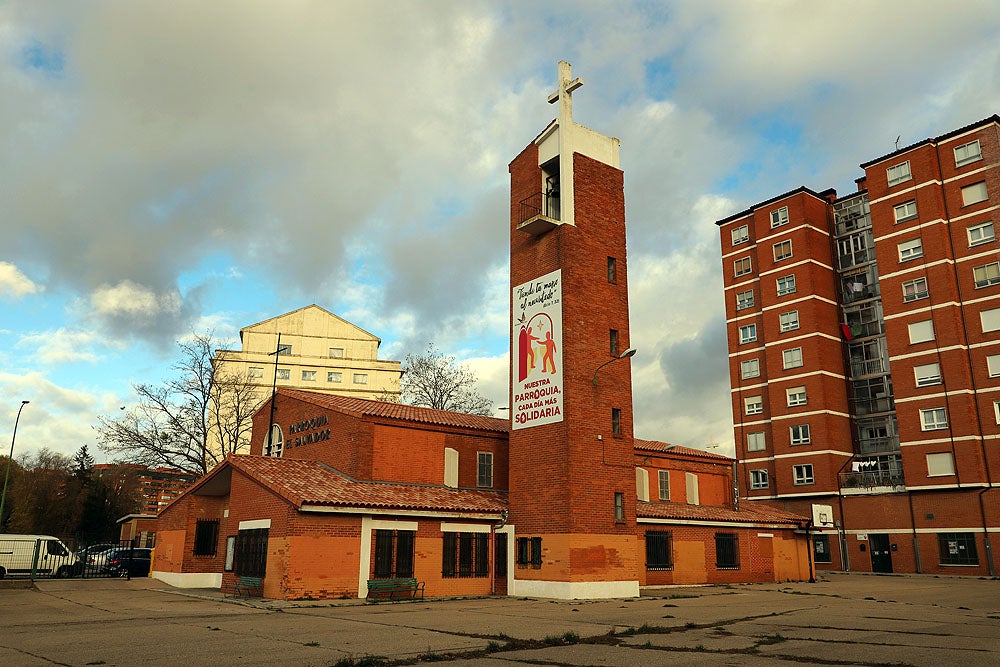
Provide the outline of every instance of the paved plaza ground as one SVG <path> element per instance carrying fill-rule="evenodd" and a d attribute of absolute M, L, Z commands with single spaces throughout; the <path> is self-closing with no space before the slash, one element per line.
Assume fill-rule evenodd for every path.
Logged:
<path fill-rule="evenodd" d="M 441 599 L 372 605 L 357 601 L 303 602 L 254 601 L 247 603 L 224 601 L 216 592 L 173 589 L 153 579 L 44 580 L 34 589 L 0 588 L 0 665 L 294 665 L 298 666 L 419 664 L 434 661 L 452 666 L 585 665 L 897 665 L 1000 665 L 1000 580 L 955 577 L 824 574 L 816 584 L 802 583 L 674 588 L 646 591 L 640 599 L 594 601 L 558 601 L 516 598 Z"/>

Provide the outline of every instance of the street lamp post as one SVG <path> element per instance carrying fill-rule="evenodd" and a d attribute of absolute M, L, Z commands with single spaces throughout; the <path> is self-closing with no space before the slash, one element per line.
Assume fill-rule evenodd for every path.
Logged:
<path fill-rule="evenodd" d="M 597 388 L 597 380 L 598 372 L 605 366 L 621 359 L 629 358 L 635 355 L 637 351 L 635 348 L 629 348 L 616 357 L 600 365 L 595 371 L 593 378 L 593 386 Z"/>
<path fill-rule="evenodd" d="M 23 400 L 19 409 L 15 420 L 9 457 L 7 463 L 2 495 L 0 495 L 0 524 L 3 520 L 3 515 L 10 470 L 12 461 L 17 429 L 19 418 L 24 406 L 28 404 L 29 400 Z"/>

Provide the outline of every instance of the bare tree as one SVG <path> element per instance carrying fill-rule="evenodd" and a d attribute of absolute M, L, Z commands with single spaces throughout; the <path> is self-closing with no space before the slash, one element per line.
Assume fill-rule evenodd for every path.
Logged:
<path fill-rule="evenodd" d="M 248 448 L 252 413 L 260 403 L 248 378 L 217 371 L 212 359 L 214 340 L 212 334 L 196 334 L 190 341 L 179 344 L 180 357 L 173 367 L 177 374 L 159 385 L 137 384 L 134 388 L 139 397 L 138 404 L 121 415 L 100 417 L 97 428 L 100 448 L 122 461 L 154 467 L 165 466 L 203 475 L 228 455 Z M 215 446 L 210 446 L 213 436 L 218 437 Z"/>
<path fill-rule="evenodd" d="M 401 394 L 402 402 L 417 406 L 427 407 L 479 415 L 491 415 L 493 401 L 480 395 L 477 388 L 477 377 L 468 367 L 456 364 L 455 357 L 444 355 L 431 343 L 422 355 L 407 354 L 402 365 Z"/>

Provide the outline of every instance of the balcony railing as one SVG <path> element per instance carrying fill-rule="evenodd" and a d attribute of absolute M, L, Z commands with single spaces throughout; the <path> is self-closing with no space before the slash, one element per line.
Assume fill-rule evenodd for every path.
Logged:
<path fill-rule="evenodd" d="M 868 414 L 884 412 L 888 412 L 894 409 L 894 400 L 890 396 L 885 398 L 863 399 L 855 400 L 854 405 L 856 414 Z"/>
<path fill-rule="evenodd" d="M 887 471 L 875 470 L 876 471 L 843 472 L 839 474 L 839 482 L 841 490 L 856 490 L 860 492 L 873 489 L 889 487 L 895 490 L 901 490 L 905 488 L 904 478 L 901 471 Z"/>
<path fill-rule="evenodd" d="M 856 378 L 861 376 L 877 374 L 885 372 L 885 365 L 882 359 L 873 359 L 875 360 L 860 361 L 852 360 L 850 364 L 851 376 Z"/>
<path fill-rule="evenodd" d="M 873 438 L 860 438 L 858 444 L 858 450 L 860 454 L 867 456 L 882 454 L 886 454 L 900 451 L 899 440 L 898 435 L 893 435 Z"/>
<path fill-rule="evenodd" d="M 538 192 L 524 199 L 519 202 L 519 212 L 517 228 L 530 234 L 537 235 L 545 232 L 560 224 L 560 199 L 557 195 Z"/>

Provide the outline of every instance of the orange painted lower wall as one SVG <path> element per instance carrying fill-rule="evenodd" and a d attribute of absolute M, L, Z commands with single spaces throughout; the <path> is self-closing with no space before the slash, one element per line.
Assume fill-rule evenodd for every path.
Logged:
<path fill-rule="evenodd" d="M 541 568 L 517 567 L 517 578 L 525 580 L 572 582 L 635 581 L 640 565 L 639 553 L 640 545 L 634 535 L 596 534 L 544 534 L 521 535 L 516 537 L 542 537 L 542 564 Z"/>
<path fill-rule="evenodd" d="M 157 541 L 154 556 L 155 560 L 153 570 L 178 573 L 189 571 L 184 569 L 185 559 L 185 550 L 186 532 L 182 530 L 158 530 L 157 535 Z"/>

